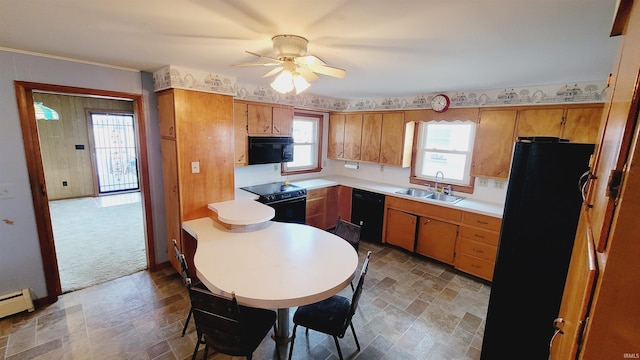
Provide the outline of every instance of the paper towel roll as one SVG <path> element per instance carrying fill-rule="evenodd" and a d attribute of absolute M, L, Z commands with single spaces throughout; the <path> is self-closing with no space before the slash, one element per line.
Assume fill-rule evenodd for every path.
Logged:
<path fill-rule="evenodd" d="M 344 168 L 356 170 L 359 168 L 359 163 L 351 163 L 345 162 Z"/>

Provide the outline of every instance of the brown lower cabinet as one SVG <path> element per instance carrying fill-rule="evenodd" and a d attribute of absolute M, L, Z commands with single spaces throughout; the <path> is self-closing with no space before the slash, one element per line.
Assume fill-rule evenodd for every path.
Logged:
<path fill-rule="evenodd" d="M 492 280 L 501 223 L 501 219 L 433 204 L 399 198 L 392 196 L 387 196 L 385 200 L 385 212 L 383 234 L 383 242 L 435 259 L 444 263 L 452 265 L 459 270 L 490 281 Z"/>
<path fill-rule="evenodd" d="M 500 219 L 484 215 L 464 211 L 456 243 L 456 252 L 454 261 L 454 265 L 457 269 L 490 281 L 492 280 L 496 257 L 501 223 Z"/>
<path fill-rule="evenodd" d="M 306 224 L 325 230 L 335 227 L 337 221 L 339 210 L 339 186 L 333 186 L 325 188 L 307 190 L 306 209 Z"/>
<path fill-rule="evenodd" d="M 454 224 L 421 216 L 418 231 L 415 252 L 438 260 L 448 264 L 453 264 L 454 260 L 454 256 L 458 226 Z"/>
<path fill-rule="evenodd" d="M 391 208 L 387 209 L 385 237 L 387 243 L 400 247 L 409 251 L 414 251 L 416 226 L 418 217 L 415 215 Z"/>

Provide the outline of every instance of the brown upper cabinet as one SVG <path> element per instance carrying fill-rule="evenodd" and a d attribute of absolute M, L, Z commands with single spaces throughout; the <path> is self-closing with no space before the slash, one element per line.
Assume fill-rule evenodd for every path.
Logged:
<path fill-rule="evenodd" d="M 558 137 L 574 142 L 585 143 L 595 143 L 597 139 L 603 104 L 580 104 L 576 105 L 527 107 L 499 108 L 485 108 L 480 110 L 478 125 L 476 131 L 471 176 L 504 180 L 508 179 L 513 143 L 519 137 L 541 136 Z"/>
<path fill-rule="evenodd" d="M 347 114 L 345 118 L 344 129 L 344 159 L 361 160 L 362 131 L 362 114 Z"/>
<path fill-rule="evenodd" d="M 344 159 L 344 142 L 345 126 L 345 122 L 346 114 L 330 114 L 329 118 L 327 150 L 327 157 L 334 159 Z"/>
<path fill-rule="evenodd" d="M 506 180 L 508 176 L 511 160 L 511 155 L 513 144 L 513 135 L 517 113 L 517 110 L 499 110 L 484 109 L 480 110 L 478 123 L 475 134 L 473 158 L 472 162 L 471 175 L 475 177 L 490 178 L 501 180 Z"/>
<path fill-rule="evenodd" d="M 249 135 L 266 136 L 290 136 L 292 133 L 293 124 L 294 108 L 290 106 L 270 105 L 249 103 L 247 106 L 247 130 Z"/>
<path fill-rule="evenodd" d="M 375 162 L 380 162 L 381 141 L 382 129 L 382 123 L 383 115 L 380 113 L 368 113 L 363 116 L 362 125 L 362 136 L 361 159 L 362 161 Z"/>
<path fill-rule="evenodd" d="M 603 104 L 590 104 L 586 106 L 581 105 L 550 108 L 530 109 L 518 109 L 516 130 L 514 136 L 514 140 L 519 137 L 536 136 L 542 136 L 559 137 L 573 142 L 584 143 L 595 143 L 597 140 L 598 131 L 603 108 Z"/>
<path fill-rule="evenodd" d="M 335 113 L 330 115 L 329 122 L 328 158 L 343 160 L 350 160 L 377 163 L 386 165 L 406 167 L 410 166 L 411 153 L 413 141 L 413 135 L 415 123 L 411 122 L 405 123 L 403 112 L 387 112 L 383 113 Z"/>
<path fill-rule="evenodd" d="M 383 113 L 382 118 L 382 128 L 380 152 L 380 164 L 404 167 L 410 166 L 411 162 L 411 157 L 413 145 L 413 139 L 415 126 L 415 122 L 405 122 L 403 113 Z"/>
<path fill-rule="evenodd" d="M 248 136 L 247 113 L 248 106 L 246 103 L 234 102 L 234 136 L 235 158 L 234 162 L 235 166 L 248 166 Z"/>

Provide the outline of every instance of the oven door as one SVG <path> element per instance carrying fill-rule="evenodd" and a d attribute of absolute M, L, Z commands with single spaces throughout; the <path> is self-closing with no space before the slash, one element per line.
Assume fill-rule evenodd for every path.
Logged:
<path fill-rule="evenodd" d="M 275 217 L 271 220 L 275 221 L 291 223 L 297 223 L 304 224 L 306 220 L 306 197 L 300 197 L 296 198 L 283 200 L 264 204 L 275 209 Z"/>

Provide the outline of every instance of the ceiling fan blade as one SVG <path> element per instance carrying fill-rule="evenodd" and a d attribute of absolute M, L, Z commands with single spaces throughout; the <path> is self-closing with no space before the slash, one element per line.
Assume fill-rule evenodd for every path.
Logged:
<path fill-rule="evenodd" d="M 259 54 L 249 51 L 245 51 L 246 53 L 262 58 L 267 59 L 271 61 L 277 62 L 281 62 L 282 61 L 278 59 L 267 55 L 263 55 Z"/>
<path fill-rule="evenodd" d="M 296 64 L 308 66 L 327 65 L 324 61 L 317 57 L 313 55 L 307 55 L 303 56 L 295 57 L 294 61 Z"/>
<path fill-rule="evenodd" d="M 274 75 L 282 71 L 283 69 L 283 67 L 281 66 L 278 67 L 273 69 L 264 75 L 263 74 L 263 78 L 269 77 Z"/>
<path fill-rule="evenodd" d="M 319 76 L 310 70 L 304 67 L 299 67 L 295 70 L 308 82 L 311 82 L 318 79 L 320 77 Z"/>
<path fill-rule="evenodd" d="M 309 70 L 313 71 L 313 72 L 338 78 L 342 78 L 346 75 L 346 71 L 343 69 L 338 68 L 325 65 L 316 65 L 312 66 L 308 66 Z"/>
<path fill-rule="evenodd" d="M 252 62 L 248 63 L 241 63 L 233 64 L 230 66 L 276 66 L 280 65 L 279 63 L 271 62 Z"/>

